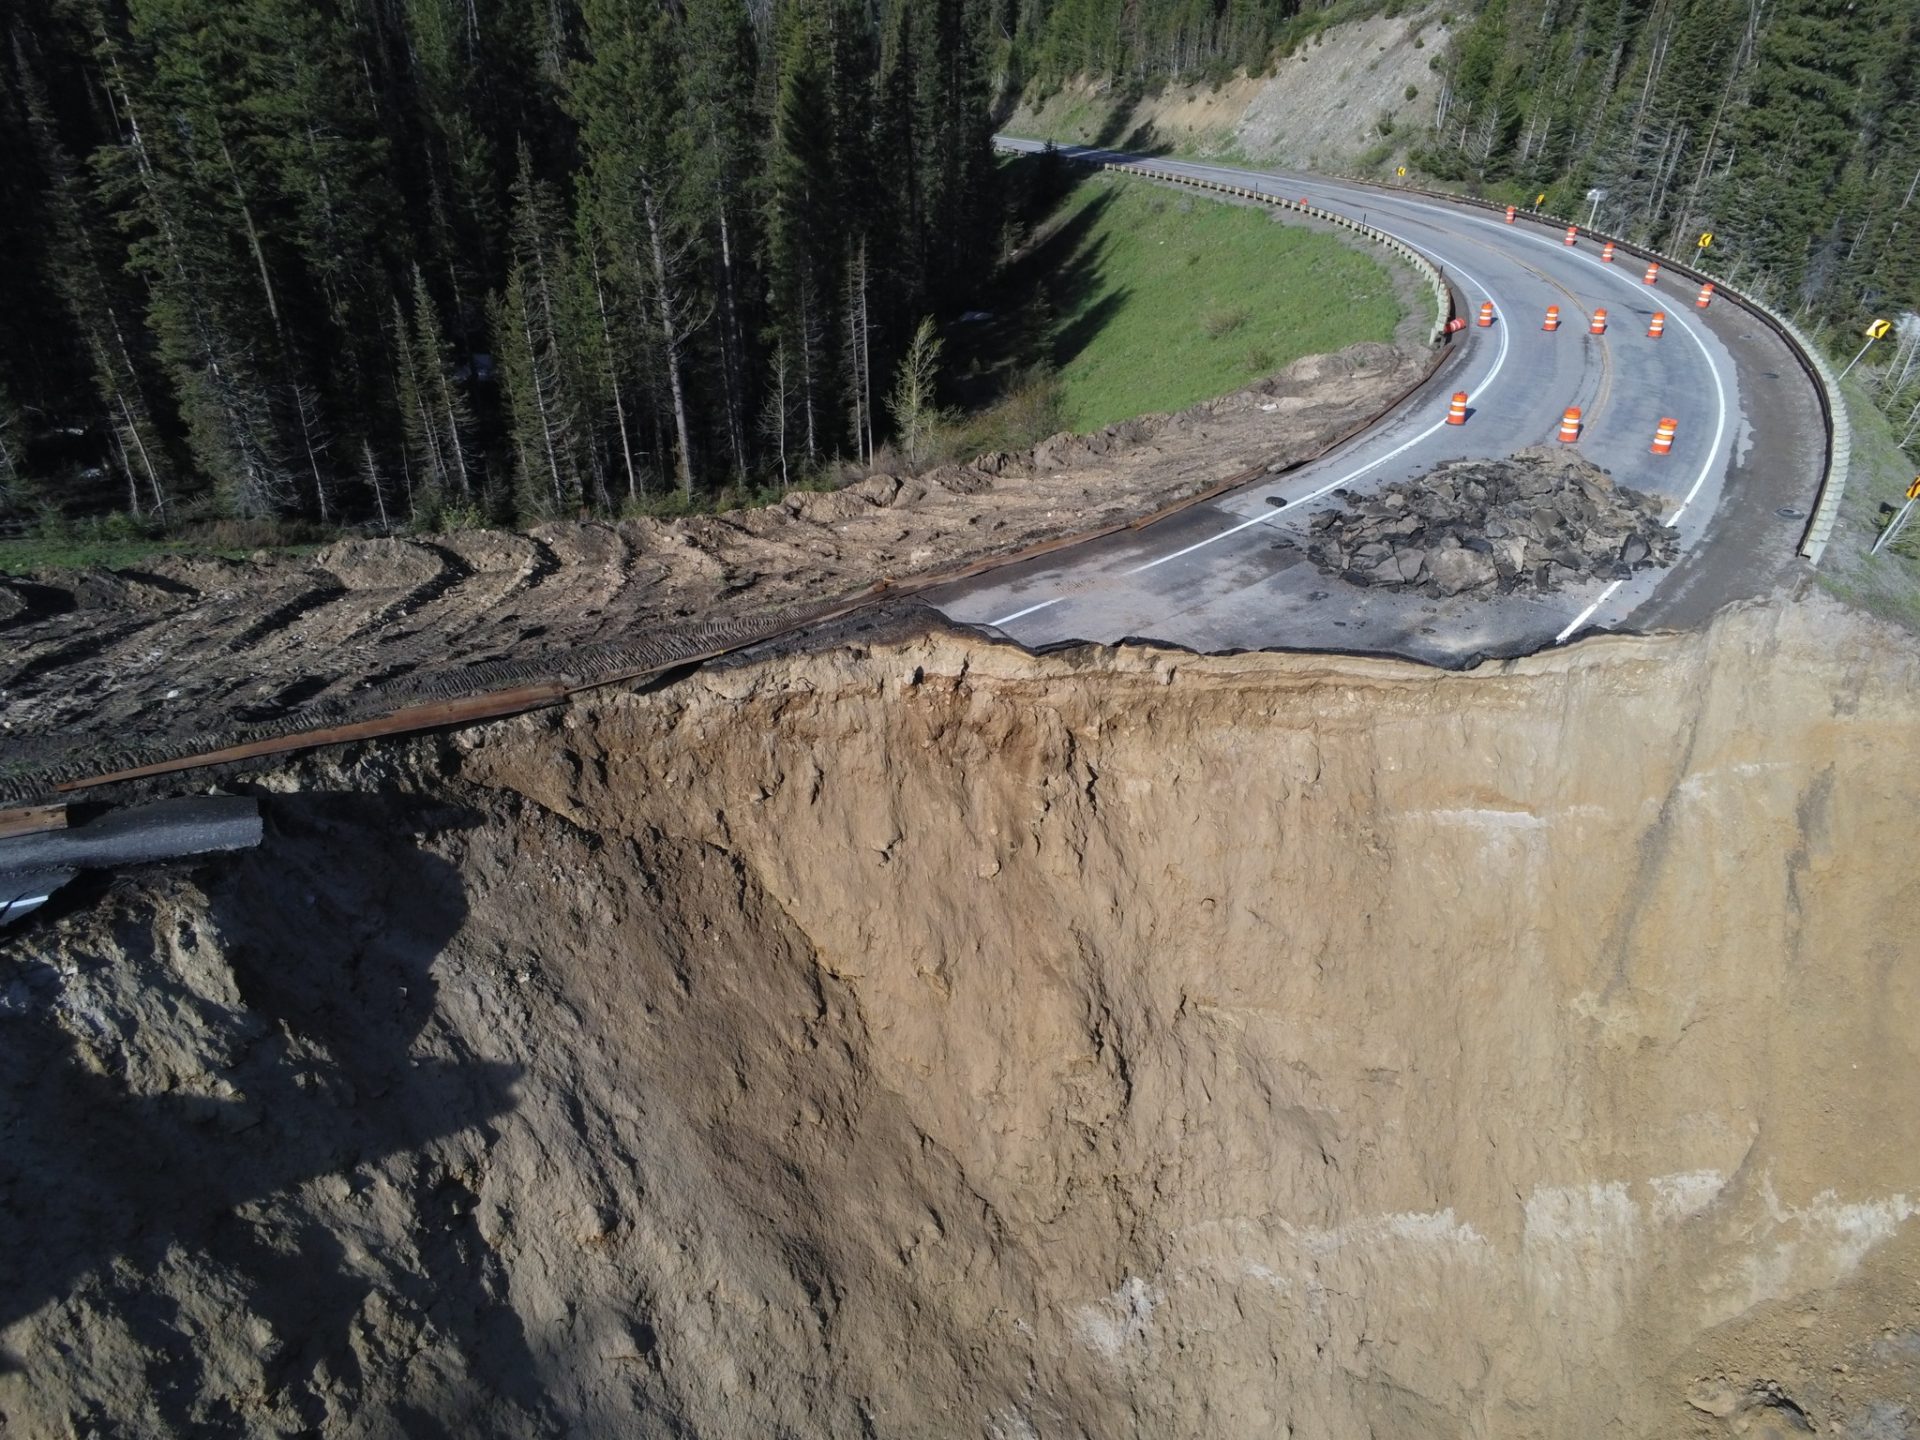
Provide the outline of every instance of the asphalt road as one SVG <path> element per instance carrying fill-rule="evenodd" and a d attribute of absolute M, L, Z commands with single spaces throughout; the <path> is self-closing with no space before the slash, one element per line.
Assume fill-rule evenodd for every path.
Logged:
<path fill-rule="evenodd" d="M 0 926 L 31 913 L 83 869 L 106 868 L 247 848 L 261 843 L 263 824 L 257 801 L 248 797 L 202 797 L 161 801 L 107 814 L 77 828 L 48 830 L 0 839 Z"/>
<path fill-rule="evenodd" d="M 1696 625 L 1728 602 L 1768 593 L 1804 567 L 1794 551 L 1817 491 L 1825 445 L 1817 393 L 1782 341 L 1729 300 L 1696 309 L 1697 285 L 1675 275 L 1644 285 L 1644 264 L 1622 253 L 1605 265 L 1596 242 L 1565 246 L 1561 231 L 1467 207 L 1312 178 L 1154 159 L 1153 167 L 1308 200 L 1316 207 L 1360 218 L 1425 253 L 1450 279 L 1470 319 L 1491 299 L 1497 321 L 1459 334 L 1434 380 L 1377 426 L 1315 463 L 1186 511 L 1154 526 L 1101 540 L 937 592 L 931 602 L 949 617 L 1040 649 L 1078 641 L 1154 640 L 1206 652 L 1273 648 L 1396 654 L 1448 666 L 1534 651 L 1596 628 L 1646 630 Z M 1318 572 L 1292 544 L 1338 488 L 1361 492 L 1421 476 L 1448 459 L 1501 457 L 1554 439 L 1569 405 L 1584 412 L 1578 451 L 1622 483 L 1662 496 L 1683 551 L 1675 567 L 1568 589 L 1551 597 L 1437 598 L 1352 587 Z M 1671 455 L 1651 454 L 1655 425 L 1665 415 L 1679 421 Z M 1471 398 L 1467 425 L 1444 424 L 1449 395 L 1464 389 Z M 1667 314 L 1664 337 L 1646 338 L 1653 311 Z M 1562 311 L 1557 333 L 1540 328 L 1550 303 Z M 1595 308 L 1609 312 L 1605 335 L 1588 333 Z"/>

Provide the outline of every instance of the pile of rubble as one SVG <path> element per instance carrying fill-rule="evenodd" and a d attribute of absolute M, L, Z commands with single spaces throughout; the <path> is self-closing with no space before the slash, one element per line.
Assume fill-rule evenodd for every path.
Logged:
<path fill-rule="evenodd" d="M 1545 594 L 1582 579 L 1621 579 L 1642 568 L 1671 565 L 1677 555 L 1677 532 L 1660 522 L 1661 500 L 1614 483 L 1605 472 L 1570 452 L 1535 447 L 1499 461 L 1465 460 L 1449 463 L 1417 481 L 1392 484 L 1369 496 L 1334 491 L 1343 505 L 1314 515 L 1304 550 L 1320 570 L 1359 586 L 1419 591 L 1430 596 L 1503 593 Z"/>

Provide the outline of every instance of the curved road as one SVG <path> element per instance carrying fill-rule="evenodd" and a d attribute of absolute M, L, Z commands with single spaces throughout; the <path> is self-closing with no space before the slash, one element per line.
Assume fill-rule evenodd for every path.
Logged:
<path fill-rule="evenodd" d="M 1142 637 L 1204 651 L 1280 648 L 1399 654 L 1449 666 L 1536 650 L 1594 628 L 1657 629 L 1697 624 L 1727 602 L 1767 593 L 1805 567 L 1793 554 L 1818 488 L 1825 443 L 1817 393 L 1784 342 L 1730 300 L 1695 309 L 1698 286 L 1676 275 L 1645 286 L 1644 263 L 1623 253 L 1604 265 L 1597 242 L 1565 247 L 1559 230 L 1477 209 L 1331 181 L 1153 159 L 1154 168 L 1310 201 L 1316 207 L 1361 219 L 1419 249 L 1449 277 L 1470 320 L 1491 299 L 1497 323 L 1459 333 L 1434 379 L 1378 425 L 1318 461 L 1137 530 L 937 591 L 930 601 L 951 619 L 1000 632 L 1031 648 Z M 1294 545 L 1336 488 L 1363 492 L 1422 475 L 1446 459 L 1501 457 L 1554 439 L 1566 407 L 1580 406 L 1585 424 L 1577 450 L 1623 483 L 1664 497 L 1663 518 L 1679 529 L 1683 554 L 1676 566 L 1543 597 L 1439 598 L 1355 588 L 1320 574 Z M 1663 415 L 1680 422 L 1671 455 L 1651 455 L 1654 428 Z M 1460 389 L 1472 397 L 1466 426 L 1444 424 L 1448 398 Z M 1063 154 L 1123 164 L 1132 157 L 1069 148 Z M 1655 309 L 1667 314 L 1664 338 L 1646 338 Z M 1548 304 L 1560 306 L 1561 329 L 1540 329 Z M 1605 335 L 1588 333 L 1594 308 L 1609 312 Z M 1037 142 L 1001 141 L 1010 148 L 1040 148 Z"/>

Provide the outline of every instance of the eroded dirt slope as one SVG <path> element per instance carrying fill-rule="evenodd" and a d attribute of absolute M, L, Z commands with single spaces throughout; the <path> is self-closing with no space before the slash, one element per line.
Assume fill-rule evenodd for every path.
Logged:
<path fill-rule="evenodd" d="M 1406 391 L 1432 354 L 1363 343 L 1335 356 L 1306 357 L 1258 386 L 1172 416 L 1146 416 L 1085 437 L 1058 436 L 1023 455 L 995 455 L 916 478 L 878 476 L 836 493 L 795 492 L 768 508 L 666 521 L 554 525 L 523 535 L 489 530 L 410 540 L 347 540 L 303 561 L 163 560 L 143 569 L 0 582 L 0 779 L 58 772 L 128 748 L 205 740 L 244 725 L 308 716 L 318 725 L 376 701 L 381 687 L 459 684 L 462 673 L 499 661 L 557 668 L 583 646 L 636 642 L 686 627 L 837 598 L 887 576 L 902 579 L 1147 513 L 1260 463 L 1291 464 L 1316 453 Z"/>
<path fill-rule="evenodd" d="M 290 769 L 269 781 L 269 842 L 254 855 L 56 900 L 0 960 L 1 1411 L 6 1434 L 1274 1437 L 1898 1435 L 1911 1430 L 1920 1335 L 1920 988 L 1909 830 L 1920 805 L 1918 662 L 1902 638 L 1821 601 L 1726 613 L 1698 635 L 1609 639 L 1460 676 L 1364 660 L 1089 651 L 1041 658 L 941 634 L 708 671 L 677 686 Z"/>

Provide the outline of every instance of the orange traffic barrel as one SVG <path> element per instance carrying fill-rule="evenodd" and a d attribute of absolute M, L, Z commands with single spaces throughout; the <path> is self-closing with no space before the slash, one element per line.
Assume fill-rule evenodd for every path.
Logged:
<path fill-rule="evenodd" d="M 1445 423 L 1451 425 L 1463 425 L 1466 420 L 1468 396 L 1467 392 L 1455 392 L 1451 398 Z"/>
<path fill-rule="evenodd" d="M 1569 225 L 1566 230 L 1564 240 L 1564 244 L 1568 246 L 1573 246 L 1576 242 L 1578 230 L 1577 225 Z"/>
<path fill-rule="evenodd" d="M 1560 311 L 1558 305 L 1550 305 L 1547 309 L 1542 329 L 1549 332 L 1559 329 L 1560 324 Z"/>
<path fill-rule="evenodd" d="M 1670 453 L 1677 429 L 1677 421 L 1671 417 L 1663 417 L 1658 423 L 1655 436 L 1651 448 L 1651 453 L 1665 455 Z"/>
<path fill-rule="evenodd" d="M 1303 208 L 1307 208 L 1309 204 L 1308 197 L 1302 196 L 1298 198 L 1297 204 Z"/>
<path fill-rule="evenodd" d="M 1696 308 L 1704 309 L 1709 306 L 1715 287 L 1712 282 L 1706 282 L 1702 286 L 1696 301 Z"/>
<path fill-rule="evenodd" d="M 1657 283 L 1660 269 L 1660 264 L 1656 261 L 1649 264 L 1643 278 L 1643 282 L 1648 285 L 1653 285 Z"/>
<path fill-rule="evenodd" d="M 1666 317 L 1663 311 L 1656 311 L 1652 315 L 1648 332 L 1648 338 L 1657 339 L 1661 337 L 1664 331 Z"/>
<path fill-rule="evenodd" d="M 1601 258 L 1604 263 L 1612 263 L 1614 258 L 1615 248 L 1615 242 L 1609 241 L 1604 244 Z"/>
<path fill-rule="evenodd" d="M 1558 439 L 1563 443 L 1575 443 L 1579 438 L 1581 427 L 1581 410 L 1577 407 L 1570 407 L 1565 410 L 1559 429 Z"/>
<path fill-rule="evenodd" d="M 1491 301 L 1486 301 L 1480 307 L 1477 324 L 1480 328 L 1489 327 L 1493 324 L 1494 312 L 1494 307 Z"/>
<path fill-rule="evenodd" d="M 1506 223 L 1511 224 L 1515 223 L 1517 211 L 1517 207 L 1512 205 L 1508 205 L 1505 212 Z"/>
<path fill-rule="evenodd" d="M 1604 334 L 1607 323 L 1607 311 L 1603 308 L 1597 308 L 1592 315 L 1590 325 L 1590 333 L 1597 335 Z"/>
<path fill-rule="evenodd" d="M 1465 329 L 1467 325 L 1465 318 L 1457 315 L 1448 320 L 1444 328 L 1444 333 L 1451 335 Z"/>

